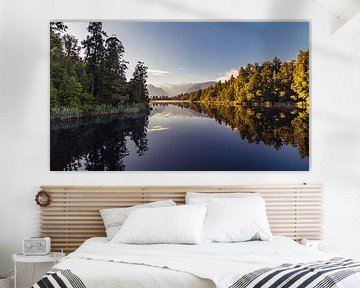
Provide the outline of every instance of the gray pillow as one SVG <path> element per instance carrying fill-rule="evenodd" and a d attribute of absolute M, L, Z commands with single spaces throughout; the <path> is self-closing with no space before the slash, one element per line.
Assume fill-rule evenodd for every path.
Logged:
<path fill-rule="evenodd" d="M 103 220 L 104 225 L 106 229 L 107 239 L 110 241 L 120 229 L 122 225 L 127 218 L 130 212 L 136 209 L 143 208 L 165 207 L 176 206 L 176 203 L 172 200 L 166 200 L 162 201 L 159 201 L 147 203 L 125 208 L 116 208 L 102 209 L 99 211 Z"/>

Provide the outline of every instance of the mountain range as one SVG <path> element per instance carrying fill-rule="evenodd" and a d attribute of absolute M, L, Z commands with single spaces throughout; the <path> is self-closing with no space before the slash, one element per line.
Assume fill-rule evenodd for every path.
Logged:
<path fill-rule="evenodd" d="M 148 84 L 147 86 L 149 93 L 150 98 L 154 97 L 155 96 L 164 96 L 173 97 L 178 95 L 182 93 L 187 93 L 195 91 L 202 89 L 205 89 L 215 84 L 217 82 L 213 81 L 208 81 L 206 82 L 193 83 L 177 84 L 164 84 L 156 86 L 152 84 Z"/>
<path fill-rule="evenodd" d="M 147 87 L 149 94 L 150 97 L 157 96 L 167 96 L 167 93 L 160 87 L 155 86 L 152 84 L 148 84 Z"/>

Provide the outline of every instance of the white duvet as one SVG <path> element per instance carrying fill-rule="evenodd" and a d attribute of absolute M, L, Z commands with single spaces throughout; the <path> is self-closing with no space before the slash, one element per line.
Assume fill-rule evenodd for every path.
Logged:
<path fill-rule="evenodd" d="M 285 263 L 305 263 L 320 260 L 327 260 L 336 256 L 335 255 L 312 250 L 297 243 L 285 237 L 274 237 L 273 241 L 255 241 L 239 243 L 208 243 L 197 245 L 171 245 L 167 244 L 147 245 L 113 244 L 109 242 L 104 238 L 92 238 L 88 240 L 75 251 L 67 256 L 55 267 L 61 269 L 69 269 L 81 278 L 87 288 L 103 287 L 140 288 L 180 288 L 184 287 L 209 288 L 215 287 L 226 288 L 230 286 L 243 275 L 265 267 L 275 267 Z M 338 283 L 336 287 L 353 288 L 360 288 L 360 277 L 359 273 L 351 276 Z"/>

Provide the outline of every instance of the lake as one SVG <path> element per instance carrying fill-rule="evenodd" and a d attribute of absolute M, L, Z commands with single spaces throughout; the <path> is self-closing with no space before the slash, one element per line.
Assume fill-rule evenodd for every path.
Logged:
<path fill-rule="evenodd" d="M 50 167 L 52 171 L 73 171 L 77 170 L 100 171 L 260 171 L 309 171 L 309 114 L 300 108 L 278 107 L 274 108 L 264 107 L 246 107 L 240 106 L 180 103 L 151 103 L 152 110 L 135 115 L 108 115 L 90 118 L 52 122 L 51 129 Z"/>

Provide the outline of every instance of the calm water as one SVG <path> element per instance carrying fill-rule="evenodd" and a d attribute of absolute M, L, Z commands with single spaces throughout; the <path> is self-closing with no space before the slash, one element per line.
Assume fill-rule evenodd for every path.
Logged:
<path fill-rule="evenodd" d="M 184 104 L 163 104 L 153 104 L 153 110 L 134 116 L 111 115 L 94 118 L 51 123 L 51 170 L 81 170 L 102 171 L 106 170 L 169 171 L 304 171 L 309 170 L 309 135 L 308 114 L 298 109 L 280 108 L 250 108 L 227 106 L 207 106 Z"/>

